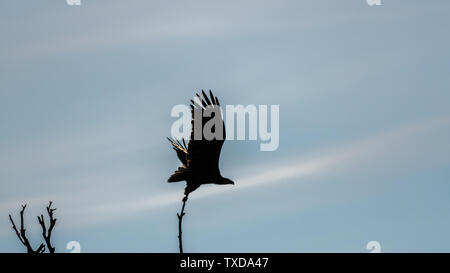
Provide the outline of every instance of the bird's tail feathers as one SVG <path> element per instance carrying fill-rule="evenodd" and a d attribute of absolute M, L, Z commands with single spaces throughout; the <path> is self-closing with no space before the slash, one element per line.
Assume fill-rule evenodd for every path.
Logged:
<path fill-rule="evenodd" d="M 169 183 L 176 182 L 184 181 L 188 179 L 190 175 L 191 171 L 189 168 L 184 167 L 180 167 L 169 177 L 168 181 Z"/>

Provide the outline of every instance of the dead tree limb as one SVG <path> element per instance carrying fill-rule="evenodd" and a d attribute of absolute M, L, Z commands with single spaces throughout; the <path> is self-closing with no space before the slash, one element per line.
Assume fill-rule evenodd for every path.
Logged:
<path fill-rule="evenodd" d="M 9 213 L 9 218 L 13 227 L 12 227 L 21 242 L 27 249 L 27 253 L 34 254 L 39 253 L 43 253 L 45 250 L 45 245 L 41 243 L 37 250 L 34 250 L 31 245 L 27 237 L 26 236 L 26 230 L 24 227 L 24 212 L 26 208 L 27 204 L 23 205 L 22 204 L 22 208 L 20 212 L 20 222 L 21 220 L 20 227 L 20 233 L 18 230 L 13 220 L 11 215 Z"/>
<path fill-rule="evenodd" d="M 45 224 L 44 217 L 43 215 L 37 217 L 42 229 L 42 234 L 46 244 L 47 248 L 48 249 L 50 253 L 54 253 L 56 248 L 52 246 L 51 241 L 51 235 L 54 227 L 56 223 L 57 219 L 53 217 L 53 212 L 57 209 L 55 208 L 51 208 L 52 204 L 52 201 L 50 201 L 48 206 L 46 207 L 47 213 L 49 217 L 50 223 L 49 221 L 49 226 L 48 231 Z"/>
<path fill-rule="evenodd" d="M 188 199 L 188 194 L 186 194 L 182 200 L 183 202 L 182 208 L 180 213 L 178 214 L 177 212 L 177 214 L 179 221 L 179 226 L 178 224 L 179 229 L 179 233 L 178 237 L 179 243 L 179 249 L 180 253 L 183 253 L 182 235 L 182 220 L 184 215 L 185 215 L 184 211 L 186 203 L 186 202 Z"/>

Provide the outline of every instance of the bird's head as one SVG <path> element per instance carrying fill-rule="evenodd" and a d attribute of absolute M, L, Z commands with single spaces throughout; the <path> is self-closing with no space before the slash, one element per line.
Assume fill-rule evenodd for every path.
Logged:
<path fill-rule="evenodd" d="M 221 176 L 219 183 L 217 184 L 230 184 L 234 185 L 234 182 L 230 179 L 222 177 Z"/>

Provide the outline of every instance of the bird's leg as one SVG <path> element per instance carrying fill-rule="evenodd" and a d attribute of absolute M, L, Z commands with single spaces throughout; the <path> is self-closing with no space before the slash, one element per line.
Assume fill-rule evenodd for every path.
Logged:
<path fill-rule="evenodd" d="M 186 203 L 186 202 L 188 199 L 188 194 L 186 194 L 182 200 L 183 202 L 182 208 L 180 213 L 178 214 L 177 212 L 177 214 L 179 221 L 179 233 L 178 237 L 179 241 L 179 247 L 180 253 L 183 253 L 182 238 L 182 219 L 185 214 L 184 211 Z"/>

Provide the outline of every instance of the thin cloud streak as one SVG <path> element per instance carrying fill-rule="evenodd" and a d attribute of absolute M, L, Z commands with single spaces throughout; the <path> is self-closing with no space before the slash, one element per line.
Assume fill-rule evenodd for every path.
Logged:
<path fill-rule="evenodd" d="M 283 9 L 284 4 L 280 2 L 265 3 L 262 7 L 258 1 L 241 2 L 237 1 L 234 5 L 222 5 L 221 9 L 213 9 L 202 3 L 193 4 L 189 10 L 183 10 L 184 16 L 174 16 L 179 7 L 161 10 L 148 9 L 155 14 L 147 14 L 151 19 L 142 19 L 124 24 L 116 24 L 117 17 L 112 20 L 108 17 L 102 19 L 109 23 L 92 29 L 92 22 L 84 21 L 79 18 L 64 21 L 70 29 L 64 32 L 53 34 L 53 36 L 38 40 L 31 40 L 26 43 L 15 44 L 4 48 L 0 58 L 4 60 L 28 60 L 36 58 L 43 58 L 73 53 L 86 52 L 116 47 L 161 41 L 170 41 L 176 39 L 195 39 L 214 36 L 219 37 L 226 35 L 243 35 L 263 33 L 263 34 L 293 31 L 302 31 L 315 29 L 331 25 L 352 23 L 356 18 L 343 17 L 338 14 L 328 14 L 328 20 L 320 20 L 313 16 L 306 14 L 297 17 L 302 19 L 298 22 L 287 19 L 281 20 L 268 19 L 265 13 L 269 10 Z M 235 5 L 240 6 L 237 10 Z M 357 14 L 353 16 L 363 16 Z"/>
<path fill-rule="evenodd" d="M 293 178 L 299 179 L 314 175 L 325 175 L 330 172 L 337 171 L 351 165 L 357 164 L 363 160 L 374 160 L 378 156 L 386 156 L 400 146 L 412 146 L 407 140 L 414 136 L 450 126 L 450 115 L 446 115 L 435 118 L 419 121 L 375 136 L 330 150 L 321 153 L 311 160 L 291 160 L 287 162 L 279 162 L 278 166 L 258 166 L 258 170 L 269 170 L 240 179 L 235 179 L 236 186 L 205 186 L 198 189 L 190 198 L 195 200 L 235 191 L 240 191 L 254 187 L 286 182 L 292 183 Z M 94 191 L 90 190 L 88 196 L 83 197 L 74 192 L 58 194 L 57 199 L 59 206 L 64 207 L 64 223 L 61 222 L 63 228 L 84 228 L 105 222 L 116 221 L 124 217 L 135 215 L 140 212 L 154 210 L 178 204 L 182 197 L 182 193 L 178 191 L 159 195 L 154 195 L 150 198 L 145 198 L 130 200 L 130 196 L 114 202 L 102 204 L 98 202 L 93 203 L 89 200 L 91 196 L 104 196 L 104 187 L 98 187 Z M 17 200 L 11 200 L 0 203 L 0 211 L 6 211 L 17 206 Z M 50 200 L 48 196 L 31 196 L 25 199 L 30 203 L 37 203 Z M 67 206 L 67 202 L 72 203 L 76 201 L 79 206 Z"/>
<path fill-rule="evenodd" d="M 396 146 L 405 144 L 405 139 L 414 135 L 445 127 L 450 125 L 450 116 L 446 115 L 440 117 L 418 122 L 354 143 L 339 148 L 315 159 L 299 161 L 288 164 L 281 164 L 272 170 L 263 172 L 257 175 L 235 180 L 237 182 L 235 186 L 219 187 L 204 187 L 199 189 L 191 197 L 191 199 L 198 199 L 210 197 L 219 194 L 235 191 L 239 191 L 257 186 L 288 181 L 293 178 L 300 178 L 312 175 L 323 175 L 330 171 L 345 167 L 345 165 L 352 164 L 355 160 L 366 159 L 389 153 Z M 89 222 L 93 221 L 110 220 L 118 218 L 125 214 L 135 213 L 141 211 L 147 211 L 178 203 L 182 197 L 179 193 L 170 193 L 157 196 L 150 199 L 146 198 L 141 200 L 104 206 L 81 210 L 85 213 L 88 211 L 94 217 Z M 102 220 L 97 216 L 102 215 Z M 263 167 L 264 170 L 269 168 Z"/>

